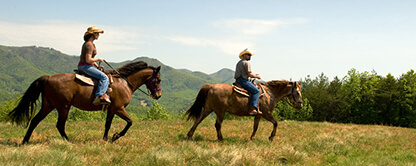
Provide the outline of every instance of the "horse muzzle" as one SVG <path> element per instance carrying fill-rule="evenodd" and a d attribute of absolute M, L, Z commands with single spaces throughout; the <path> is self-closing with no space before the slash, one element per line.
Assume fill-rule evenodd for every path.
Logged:
<path fill-rule="evenodd" d="M 298 102 L 296 106 L 298 110 L 299 109 L 302 109 L 303 107 L 303 102 Z"/>
<path fill-rule="evenodd" d="M 158 100 L 161 96 L 162 95 L 158 96 L 153 96 L 154 99 Z"/>
<path fill-rule="evenodd" d="M 162 95 L 161 92 L 157 92 L 156 94 L 152 94 L 151 97 L 154 99 L 158 100 L 161 96 Z"/>

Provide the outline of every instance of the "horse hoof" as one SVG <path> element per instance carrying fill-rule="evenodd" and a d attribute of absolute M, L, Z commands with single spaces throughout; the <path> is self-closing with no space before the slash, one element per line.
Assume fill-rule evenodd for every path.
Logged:
<path fill-rule="evenodd" d="M 269 141 L 272 142 L 273 142 L 273 137 L 269 137 Z"/>
<path fill-rule="evenodd" d="M 112 138 L 112 142 L 113 142 L 120 138 L 122 136 L 118 133 L 115 133 Z"/>

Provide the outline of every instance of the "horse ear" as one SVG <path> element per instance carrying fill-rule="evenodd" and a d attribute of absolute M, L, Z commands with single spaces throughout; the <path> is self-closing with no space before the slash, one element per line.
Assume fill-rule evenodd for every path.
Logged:
<path fill-rule="evenodd" d="M 158 66 L 156 69 L 156 73 L 160 72 L 161 66 Z"/>

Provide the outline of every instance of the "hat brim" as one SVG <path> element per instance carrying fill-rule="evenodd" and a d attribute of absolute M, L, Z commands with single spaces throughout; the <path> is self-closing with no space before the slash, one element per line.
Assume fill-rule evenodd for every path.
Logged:
<path fill-rule="evenodd" d="M 105 32 L 101 29 L 97 29 L 93 30 L 93 33 L 103 33 Z"/>
<path fill-rule="evenodd" d="M 253 54 L 249 52 L 247 52 L 240 54 L 239 57 L 241 60 L 245 54 L 247 54 L 251 56 L 253 56 Z"/>

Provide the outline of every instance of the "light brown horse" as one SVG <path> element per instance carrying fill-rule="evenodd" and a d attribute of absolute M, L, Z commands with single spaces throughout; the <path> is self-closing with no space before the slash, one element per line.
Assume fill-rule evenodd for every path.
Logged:
<path fill-rule="evenodd" d="M 42 120 L 55 108 L 58 112 L 58 120 L 56 126 L 62 137 L 68 140 L 65 130 L 65 125 L 71 105 L 83 110 L 90 111 L 102 109 L 102 105 L 93 105 L 94 95 L 95 88 L 81 82 L 75 78 L 75 74 L 64 73 L 50 76 L 45 75 L 40 77 L 32 83 L 21 99 L 17 107 L 8 114 L 12 122 L 20 125 L 27 126 L 30 120 L 30 125 L 24 138 L 22 144 L 28 143 L 30 137 L 33 131 L 39 123 Z M 132 124 L 132 120 L 126 112 L 125 108 L 130 102 L 133 92 L 137 90 L 144 83 L 151 92 L 150 96 L 156 99 L 161 97 L 160 80 L 160 66 L 156 68 L 148 65 L 145 62 L 140 61 L 127 64 L 117 69 L 118 72 L 111 70 L 105 72 L 112 74 L 114 82 L 111 85 L 112 91 L 109 95 L 112 103 L 108 105 L 104 136 L 103 139 L 107 141 L 108 133 L 115 113 L 128 123 L 120 133 L 115 133 L 112 138 L 112 142 L 125 135 L 127 131 Z M 42 92 L 42 106 L 40 110 L 32 120 L 32 117 L 35 112 L 36 102 Z"/>
<path fill-rule="evenodd" d="M 188 119 L 195 119 L 194 124 L 188 133 L 187 140 L 191 139 L 197 127 L 201 122 L 205 118 L 213 111 L 217 116 L 215 125 L 217 133 L 218 140 L 224 140 L 221 131 L 221 124 L 224 118 L 226 112 L 239 116 L 249 116 L 249 98 L 235 92 L 233 89 L 232 85 L 226 84 L 214 84 L 216 85 L 204 84 L 198 94 L 194 103 L 186 113 L 188 115 Z M 277 122 L 272 115 L 272 113 L 278 101 L 282 100 L 283 98 L 288 97 L 292 104 L 296 109 L 301 109 L 303 106 L 303 102 L 301 94 L 301 87 L 299 83 L 286 81 L 270 81 L 263 85 L 264 93 L 260 98 L 259 103 L 259 107 L 263 114 L 261 115 L 256 115 L 254 119 L 254 126 L 251 138 L 253 140 L 255 136 L 261 117 L 273 123 L 273 130 L 268 141 L 272 141 L 276 134 Z"/>

